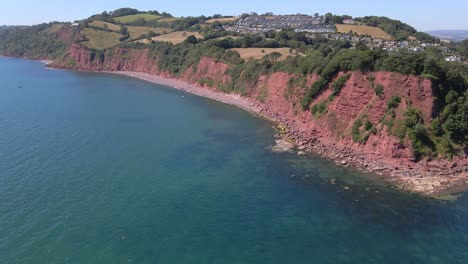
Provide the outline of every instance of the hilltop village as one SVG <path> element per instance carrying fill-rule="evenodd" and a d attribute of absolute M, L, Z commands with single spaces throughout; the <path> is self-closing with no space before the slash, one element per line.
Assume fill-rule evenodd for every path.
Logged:
<path fill-rule="evenodd" d="M 411 36 L 406 40 L 395 40 L 390 36 L 378 28 L 366 26 L 362 23 L 354 20 L 350 17 L 342 20 L 340 24 L 326 21 L 325 16 L 316 14 L 314 16 L 304 15 L 275 15 L 271 14 L 261 15 L 254 14 L 245 14 L 237 19 L 223 26 L 223 30 L 240 34 L 258 34 L 267 33 L 273 31 L 278 32 L 282 30 L 292 30 L 295 32 L 305 32 L 307 37 L 311 39 L 326 39 L 334 41 L 340 41 L 349 42 L 353 49 L 359 42 L 372 49 L 381 49 L 390 52 L 396 52 L 403 50 L 413 52 L 421 52 L 428 48 L 434 47 L 439 49 L 447 56 L 445 61 L 456 62 L 460 62 L 464 59 L 460 55 L 454 54 L 454 50 L 448 46 L 449 42 L 431 41 L 421 41 Z"/>

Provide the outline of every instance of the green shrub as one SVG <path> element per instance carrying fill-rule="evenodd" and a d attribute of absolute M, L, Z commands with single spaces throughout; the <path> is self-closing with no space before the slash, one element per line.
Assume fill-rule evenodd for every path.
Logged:
<path fill-rule="evenodd" d="M 376 86 L 375 89 L 375 94 L 380 97 L 382 94 L 383 96 L 384 90 L 384 86 L 381 84 L 380 84 Z"/>
<path fill-rule="evenodd" d="M 333 95 L 337 95 L 339 94 L 341 90 L 344 86 L 351 76 L 349 73 L 338 78 L 332 85 L 332 87 Z"/>
<path fill-rule="evenodd" d="M 443 135 L 444 134 L 444 130 L 443 129 L 442 124 L 439 117 L 438 117 L 434 119 L 431 124 L 432 130 L 432 131 L 434 134 L 434 135 L 439 137 Z"/>
<path fill-rule="evenodd" d="M 392 96 L 392 97 L 387 103 L 388 110 L 389 109 L 396 109 L 401 101 L 401 97 L 397 96 Z"/>
<path fill-rule="evenodd" d="M 312 87 L 311 88 L 307 90 L 306 94 L 301 98 L 301 106 L 303 110 L 307 110 L 311 102 L 319 95 L 321 91 L 325 89 L 328 83 L 328 81 L 323 78 L 320 78 L 320 79 L 313 83 Z"/>
<path fill-rule="evenodd" d="M 312 114 L 317 117 L 319 117 L 323 114 L 327 112 L 328 100 L 324 101 L 314 105 L 311 110 Z"/>
<path fill-rule="evenodd" d="M 417 124 L 422 123 L 422 119 L 421 115 L 416 109 L 411 107 L 404 113 L 405 119 L 405 126 L 408 128 L 413 129 Z"/>
<path fill-rule="evenodd" d="M 360 128 L 362 125 L 362 120 L 363 119 L 359 118 L 357 119 L 356 119 L 352 127 L 352 132 L 351 130 L 352 136 L 352 138 L 354 142 L 361 142 Z"/>
<path fill-rule="evenodd" d="M 210 78 L 202 78 L 200 79 L 199 79 L 198 83 L 203 86 L 214 87 L 214 80 Z"/>

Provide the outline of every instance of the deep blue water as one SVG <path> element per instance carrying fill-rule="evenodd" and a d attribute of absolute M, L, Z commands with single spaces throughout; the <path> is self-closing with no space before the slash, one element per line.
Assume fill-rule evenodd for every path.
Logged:
<path fill-rule="evenodd" d="M 274 154 L 268 148 L 275 140 L 270 123 L 237 108 L 162 86 L 126 77 L 107 74 L 85 73 L 45 69 L 40 62 L 0 58 L 0 263 L 84 263 L 323 263 L 468 263 L 468 195 L 462 195 L 454 202 L 442 202 L 396 191 L 366 175 L 348 169 L 335 167 L 332 162 L 316 157 L 299 157 L 293 154 Z M 336 179 L 336 184 L 330 184 L 329 179 Z"/>

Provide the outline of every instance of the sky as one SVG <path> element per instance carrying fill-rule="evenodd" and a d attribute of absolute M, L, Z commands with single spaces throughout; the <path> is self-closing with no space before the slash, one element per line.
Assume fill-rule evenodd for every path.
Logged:
<path fill-rule="evenodd" d="M 53 21 L 72 21 L 82 19 L 103 11 L 110 11 L 122 7 L 130 7 L 142 10 L 152 10 L 165 11 L 176 16 L 191 16 L 220 14 L 227 15 L 237 15 L 248 12 L 284 14 L 293 14 L 300 13 L 311 14 L 318 13 L 323 14 L 329 12 L 336 14 L 346 14 L 356 17 L 370 15 L 385 16 L 402 21 L 411 25 L 421 31 L 444 29 L 468 30 L 468 0 L 446 0 L 442 1 L 424 0 L 419 1 L 405 0 L 391 0 L 387 1 L 369 0 L 288 0 L 284 1 L 272 0 L 265 1 L 255 0 L 237 0 L 231 1 L 215 0 L 167 0 L 163 1 L 147 0 L 80 0 L 76 1 L 56 0 L 0 0 L 0 25 L 29 25 Z"/>

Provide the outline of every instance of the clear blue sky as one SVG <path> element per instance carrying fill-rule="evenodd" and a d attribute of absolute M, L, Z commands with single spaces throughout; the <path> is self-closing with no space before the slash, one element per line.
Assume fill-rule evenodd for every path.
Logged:
<path fill-rule="evenodd" d="M 255 12 L 259 13 L 272 12 L 279 14 L 304 13 L 310 14 L 331 12 L 335 14 L 348 14 L 354 16 L 374 15 L 385 16 L 401 20 L 413 26 L 422 31 L 437 29 L 468 29 L 468 0 L 449 0 L 439 1 L 427 0 L 423 1 L 399 0 L 380 1 L 376 0 L 287 0 L 283 1 L 271 0 L 266 1 L 252 0 L 235 0 L 231 1 L 221 0 L 168 0 L 164 1 L 144 0 L 78 0 L 74 1 L 64 0 L 2 0 L 0 4 L 0 25 L 28 25 L 52 21 L 71 21 L 87 17 L 93 14 L 109 11 L 122 7 L 131 7 L 143 10 L 152 10 L 165 11 L 177 16 L 212 15 L 218 13 L 225 15 L 236 15 L 246 12 Z"/>

